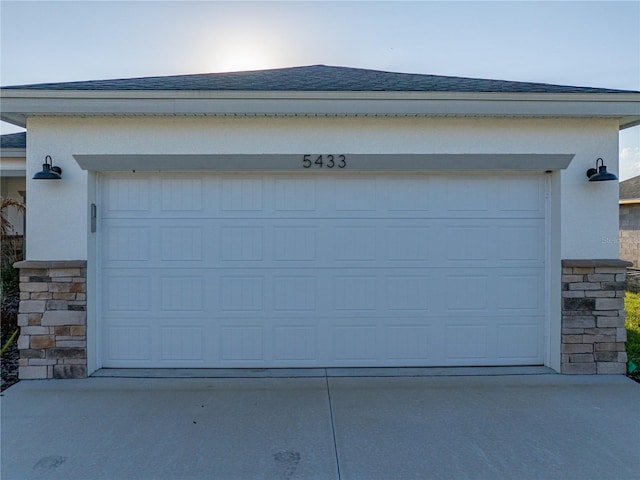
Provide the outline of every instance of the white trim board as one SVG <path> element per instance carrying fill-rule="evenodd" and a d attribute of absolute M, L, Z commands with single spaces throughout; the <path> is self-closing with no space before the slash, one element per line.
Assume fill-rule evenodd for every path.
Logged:
<path fill-rule="evenodd" d="M 346 171 L 468 171 L 540 171 L 566 169 L 574 157 L 574 154 L 343 154 L 346 160 L 345 168 L 341 169 L 336 166 L 331 169 L 322 168 L 323 173 Z M 195 170 L 212 171 L 297 171 L 304 173 L 316 173 L 321 169 L 303 167 L 303 154 L 135 154 L 128 155 L 79 154 L 73 156 L 83 170 L 104 171 L 191 171 Z M 318 156 L 319 152 L 308 155 L 313 162 Z M 339 151 L 333 154 L 337 163 Z M 328 155 L 323 154 L 325 163 Z"/>
<path fill-rule="evenodd" d="M 617 118 L 621 129 L 640 124 L 640 93 L 566 94 L 439 92 L 289 92 L 153 91 L 67 91 L 3 90 L 1 120 L 24 127 L 28 117 L 48 115 L 90 116 L 99 115 L 207 115 L 240 116 L 244 115 L 339 116 L 350 115 L 379 116 L 485 116 L 582 117 Z"/>

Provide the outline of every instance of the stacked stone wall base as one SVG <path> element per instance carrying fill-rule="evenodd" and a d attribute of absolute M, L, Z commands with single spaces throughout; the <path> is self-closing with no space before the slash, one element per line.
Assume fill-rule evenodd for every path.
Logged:
<path fill-rule="evenodd" d="M 562 260 L 562 321 L 561 372 L 568 374 L 625 374 L 627 365 L 625 317 L 624 302 L 626 269 L 632 263 L 616 259 L 612 260 Z"/>
<path fill-rule="evenodd" d="M 18 318 L 20 333 L 18 340 L 18 347 L 20 351 L 19 379 L 74 378 L 85 378 L 87 374 L 86 297 L 86 261 L 23 261 L 15 264 L 16 268 L 20 269 L 20 304 Z"/>

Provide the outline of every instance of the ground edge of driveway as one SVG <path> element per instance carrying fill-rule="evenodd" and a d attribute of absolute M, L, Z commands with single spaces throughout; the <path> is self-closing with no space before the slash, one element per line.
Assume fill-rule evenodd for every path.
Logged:
<path fill-rule="evenodd" d="M 447 376 L 484 376 L 537 375 L 557 375 L 558 373 L 549 367 L 539 366 L 510 366 L 506 367 L 373 367 L 325 368 L 275 368 L 259 369 L 255 368 L 247 369 L 210 369 L 188 368 L 181 369 L 123 368 L 106 368 L 100 369 L 93 373 L 91 377 L 138 378 L 307 378 L 338 377 L 424 377 Z"/>

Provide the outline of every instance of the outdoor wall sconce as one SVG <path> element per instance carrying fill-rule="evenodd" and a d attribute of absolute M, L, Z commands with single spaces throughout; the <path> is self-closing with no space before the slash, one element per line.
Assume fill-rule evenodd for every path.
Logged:
<path fill-rule="evenodd" d="M 603 181 L 616 180 L 619 178 L 614 174 L 607 172 L 607 168 L 604 164 L 602 158 L 598 158 L 596 161 L 596 168 L 591 168 L 587 170 L 586 174 L 590 182 L 597 181 Z"/>
<path fill-rule="evenodd" d="M 62 170 L 60 167 L 52 165 L 52 158 L 48 154 L 45 158 L 45 162 L 42 167 L 42 171 L 36 173 L 32 178 L 35 179 L 40 179 L 57 180 L 61 179 Z"/>

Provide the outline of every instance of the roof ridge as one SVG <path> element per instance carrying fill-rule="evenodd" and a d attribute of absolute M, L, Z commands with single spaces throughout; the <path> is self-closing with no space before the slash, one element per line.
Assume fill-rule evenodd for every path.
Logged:
<path fill-rule="evenodd" d="M 143 90 L 194 91 L 200 90 L 289 91 L 387 91 L 410 92 L 440 92 L 551 93 L 640 93 L 635 91 L 614 89 L 504 80 L 389 71 L 361 68 L 315 64 L 259 70 L 251 70 L 227 72 L 201 73 L 78 81 L 5 86 L 4 90 L 24 89 L 29 90 Z"/>

